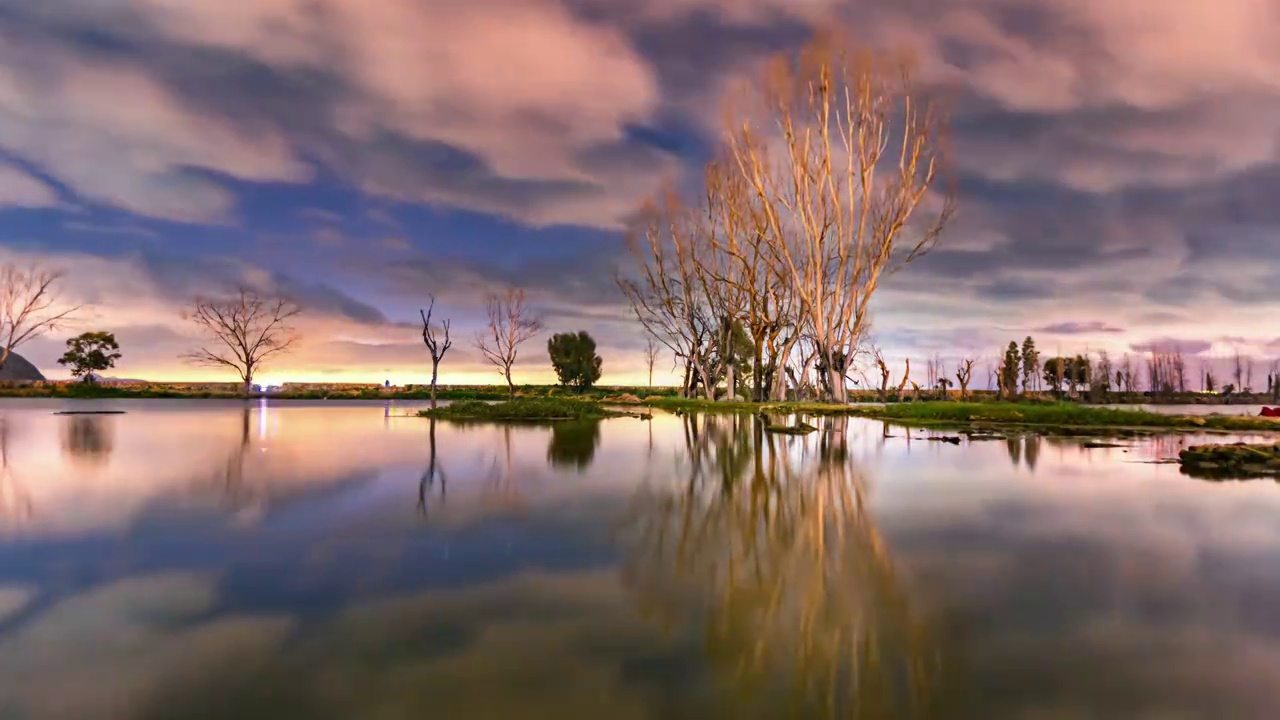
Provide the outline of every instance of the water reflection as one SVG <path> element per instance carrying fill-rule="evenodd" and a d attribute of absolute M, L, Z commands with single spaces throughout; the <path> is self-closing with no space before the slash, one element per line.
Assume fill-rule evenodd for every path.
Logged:
<path fill-rule="evenodd" d="M 227 448 L 224 452 L 225 459 L 215 479 L 215 484 L 220 488 L 222 504 L 229 509 L 241 511 L 247 510 L 264 499 L 260 488 L 256 488 L 252 482 L 246 480 L 246 464 L 251 452 L 252 439 L 251 428 L 252 411 L 247 403 L 239 413 L 239 428 L 234 440 L 226 443 Z"/>
<path fill-rule="evenodd" d="M 8 417 L 0 416 L 0 525 L 17 525 L 32 518 L 34 512 L 32 496 L 18 470 L 10 460 L 10 440 L 12 432 Z"/>
<path fill-rule="evenodd" d="M 865 504 L 866 480 L 849 458 L 838 424 L 811 440 L 765 433 L 760 422 L 746 417 L 686 417 L 687 462 L 680 473 L 683 482 L 650 484 L 635 496 L 626 527 L 630 554 L 623 580 L 635 595 L 643 614 L 674 632 L 700 630 L 708 658 L 735 693 L 737 717 L 909 717 L 923 712 L 933 674 L 922 623 L 915 615 L 879 531 Z"/>
<path fill-rule="evenodd" d="M 551 435 L 547 450 L 547 457 L 549 465 L 554 468 L 571 468 L 584 473 L 591 464 L 600 443 L 600 432 L 601 420 L 581 420 L 579 421 L 556 422 L 551 425 Z"/>
<path fill-rule="evenodd" d="M 753 417 L 656 417 L 644 427 L 629 419 L 601 423 L 588 466 L 549 463 L 556 434 L 547 426 L 468 425 L 386 416 L 381 406 L 135 403 L 111 425 L 111 459 L 102 470 L 77 466 L 61 448 L 69 425 L 46 405 L 0 420 L 0 499 L 6 517 L 34 504 L 35 519 L 0 537 L 0 717 L 54 720 L 89 718 L 579 718 L 704 720 L 786 718 L 1272 718 L 1280 702 L 1280 582 L 1280 494 L 1272 483 L 1207 484 L 1181 477 L 1176 468 L 1131 462 L 1149 452 L 1169 452 L 1157 440 L 1136 439 L 1129 453 L 1034 436 L 950 445 L 923 441 L 935 432 L 894 428 L 888 440 L 880 422 L 806 420 L 820 429 L 804 437 L 769 434 Z M 250 526 L 219 505 L 227 489 L 271 502 Z M 518 513 L 492 511 L 512 499 L 526 506 Z M 1187 435 L 1188 444 L 1222 439 Z"/>
<path fill-rule="evenodd" d="M 428 497 L 433 487 L 439 482 L 439 503 L 444 504 L 447 488 L 447 480 L 444 470 L 439 466 L 436 435 L 437 423 L 437 418 L 429 418 L 428 423 L 428 448 L 429 455 L 427 467 L 419 480 L 418 493 L 418 511 L 425 520 L 428 516 Z"/>
<path fill-rule="evenodd" d="M 70 415 L 65 417 L 65 424 L 62 439 L 62 447 L 65 455 L 81 464 L 92 465 L 103 465 L 108 461 L 113 448 L 113 434 L 112 419 L 98 415 Z"/>

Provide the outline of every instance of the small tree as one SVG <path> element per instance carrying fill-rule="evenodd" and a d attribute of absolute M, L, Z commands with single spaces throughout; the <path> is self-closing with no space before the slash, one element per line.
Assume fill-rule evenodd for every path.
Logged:
<path fill-rule="evenodd" d="M 514 386 L 511 376 L 511 370 L 517 359 L 519 346 L 533 337 L 544 328 L 542 322 L 526 304 L 524 290 L 519 288 L 509 288 L 502 294 L 490 293 L 486 299 L 487 329 L 477 333 L 475 342 L 485 359 L 495 366 L 506 380 L 510 398 L 514 398 Z"/>
<path fill-rule="evenodd" d="M 565 385 L 575 387 L 579 393 L 590 388 L 601 377 L 602 360 L 596 353 L 596 342 L 585 330 L 575 333 L 555 334 L 548 342 L 548 351 L 554 368 L 561 383 Z"/>
<path fill-rule="evenodd" d="M 60 303 L 62 273 L 44 269 L 35 265 L 23 268 L 11 263 L 0 264 L 0 369 L 4 368 L 10 355 L 22 344 L 64 326 L 81 307 L 65 307 Z"/>
<path fill-rule="evenodd" d="M 242 379 L 246 396 L 251 391 L 254 376 L 268 358 L 288 352 L 297 339 L 289 322 L 302 311 L 299 306 L 283 298 L 264 296 L 246 288 L 240 288 L 234 296 L 221 300 L 199 299 L 182 315 L 197 325 L 209 338 L 211 342 L 185 357 L 194 363 L 215 367 L 227 367 L 236 371 Z"/>
<path fill-rule="evenodd" d="M 1042 368 L 1044 381 L 1051 388 L 1055 395 L 1061 395 L 1063 381 L 1073 374 L 1072 362 L 1069 358 L 1053 357 L 1044 362 Z"/>
<path fill-rule="evenodd" d="M 113 367 L 116 360 L 122 357 L 116 339 L 112 333 L 104 332 L 87 332 L 66 341 L 67 350 L 58 361 L 59 365 L 70 366 L 72 376 L 80 378 L 87 383 L 95 382 L 93 374 Z"/>
<path fill-rule="evenodd" d="M 437 337 L 436 330 L 431 324 L 431 319 L 434 308 L 434 295 L 429 295 L 430 301 L 428 309 L 424 311 L 420 309 L 420 314 L 422 321 L 422 338 L 431 356 L 432 364 L 431 387 L 430 391 L 431 407 L 435 409 L 436 403 L 438 368 L 446 353 L 451 347 L 450 330 L 451 322 L 447 319 L 440 325 L 443 332 L 443 338 Z"/>
<path fill-rule="evenodd" d="M 646 360 L 648 371 L 648 386 L 653 387 L 653 378 L 654 368 L 659 352 L 659 347 L 655 342 L 651 336 L 647 341 L 646 350 Z"/>

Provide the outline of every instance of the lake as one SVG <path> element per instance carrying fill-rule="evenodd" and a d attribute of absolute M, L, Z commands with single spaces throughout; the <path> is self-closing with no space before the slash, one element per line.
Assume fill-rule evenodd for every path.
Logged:
<path fill-rule="evenodd" d="M 1030 436 L 955 445 L 930 440 L 930 434 L 857 419 L 816 420 L 822 431 L 803 437 L 764 434 L 752 418 L 672 416 L 541 426 L 456 425 L 407 416 L 417 405 L 364 403 L 4 400 L 0 402 L 0 714 L 5 720 L 211 718 L 453 719 L 956 718 L 1275 718 L 1280 699 L 1280 486 L 1270 481 L 1208 483 L 1183 476 L 1176 465 L 1153 464 L 1198 439 L 1172 436 L 1089 450 L 1079 441 Z M 122 415 L 55 415 L 65 409 L 126 410 Z"/>

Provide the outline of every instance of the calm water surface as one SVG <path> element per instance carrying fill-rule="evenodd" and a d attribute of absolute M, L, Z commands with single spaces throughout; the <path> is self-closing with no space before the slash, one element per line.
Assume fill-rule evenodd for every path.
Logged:
<path fill-rule="evenodd" d="M 953 445 L 866 420 L 824 421 L 822 431 L 803 438 L 765 435 L 751 418 L 661 416 L 549 427 L 435 424 L 377 404 L 3 401 L 0 412 L 0 719 L 280 718 L 610 718 L 1276 718 L 1280 700 L 1280 486 L 1270 481 L 1210 483 L 1151 462 L 1177 453 L 1179 437 L 1091 451 L 1074 442 L 1026 437 Z M 128 410 L 125 415 L 53 415 L 67 407 Z"/>

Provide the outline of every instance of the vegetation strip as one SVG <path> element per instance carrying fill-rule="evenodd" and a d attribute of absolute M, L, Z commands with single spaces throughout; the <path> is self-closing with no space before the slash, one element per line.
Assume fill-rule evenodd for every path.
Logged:
<path fill-rule="evenodd" d="M 418 416 L 445 419 L 497 421 L 564 420 L 597 419 L 616 417 L 633 417 L 648 418 L 648 415 L 612 410 L 597 402 L 563 399 L 519 399 L 511 401 L 494 403 L 476 401 L 464 401 L 437 408 L 420 411 Z"/>

